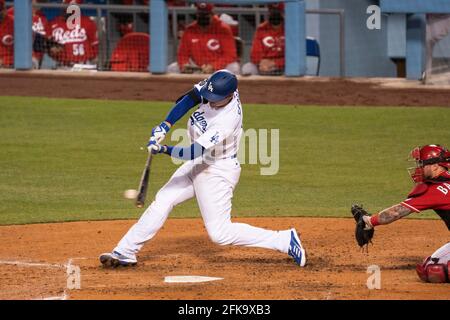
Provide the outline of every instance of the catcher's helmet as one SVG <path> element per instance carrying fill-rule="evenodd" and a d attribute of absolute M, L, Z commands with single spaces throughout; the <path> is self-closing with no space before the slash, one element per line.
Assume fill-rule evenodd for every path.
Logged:
<path fill-rule="evenodd" d="M 426 145 L 421 147 L 417 147 L 412 150 L 411 153 L 412 160 L 416 162 L 416 168 L 410 168 L 410 174 L 412 178 L 416 183 L 423 181 L 423 167 L 427 165 L 435 164 L 439 164 L 440 166 L 445 167 L 448 171 L 450 168 L 450 151 L 444 147 L 440 145 Z"/>
<path fill-rule="evenodd" d="M 224 99 L 231 94 L 237 89 L 238 81 L 234 74 L 227 70 L 218 70 L 209 77 L 206 82 L 203 86 L 200 91 L 201 96 L 209 101 L 214 102 L 220 101 Z"/>

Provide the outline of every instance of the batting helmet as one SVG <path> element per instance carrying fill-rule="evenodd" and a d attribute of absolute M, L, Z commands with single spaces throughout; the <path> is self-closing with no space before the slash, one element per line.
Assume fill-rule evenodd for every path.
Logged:
<path fill-rule="evenodd" d="M 211 102 L 215 102 L 223 100 L 235 91 L 236 91 L 238 84 L 238 80 L 234 74 L 227 70 L 218 70 L 209 77 L 206 82 L 203 86 L 200 91 L 200 95 L 204 98 Z"/>
<path fill-rule="evenodd" d="M 418 183 L 423 181 L 423 167 L 427 165 L 436 164 L 446 168 L 447 170 L 450 169 L 450 152 L 444 147 L 440 145 L 424 145 L 426 146 L 418 147 L 414 148 L 411 152 L 411 157 L 416 163 L 416 168 L 410 168 L 410 174 L 414 182 Z"/>

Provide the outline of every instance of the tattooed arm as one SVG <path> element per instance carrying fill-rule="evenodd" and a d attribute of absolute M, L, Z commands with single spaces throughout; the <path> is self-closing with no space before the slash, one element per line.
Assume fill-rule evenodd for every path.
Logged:
<path fill-rule="evenodd" d="M 372 228 L 377 225 L 382 225 L 389 224 L 406 216 L 413 212 L 412 210 L 400 204 L 397 204 L 380 212 L 378 215 L 369 216 L 365 216 L 364 219 L 366 223 L 367 227 Z"/>

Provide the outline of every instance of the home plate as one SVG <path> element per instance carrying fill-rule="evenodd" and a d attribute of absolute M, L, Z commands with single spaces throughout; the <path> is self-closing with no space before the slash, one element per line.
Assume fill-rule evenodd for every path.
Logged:
<path fill-rule="evenodd" d="M 222 280 L 223 278 L 214 277 L 198 276 L 167 276 L 164 278 L 164 282 L 169 283 L 196 283 L 207 282 L 211 281 Z"/>

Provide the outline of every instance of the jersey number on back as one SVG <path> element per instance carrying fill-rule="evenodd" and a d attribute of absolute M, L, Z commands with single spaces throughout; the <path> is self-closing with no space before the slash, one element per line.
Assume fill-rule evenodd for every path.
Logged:
<path fill-rule="evenodd" d="M 82 44 L 73 44 L 73 55 L 76 56 L 84 56 L 85 54 L 84 45 Z"/>

